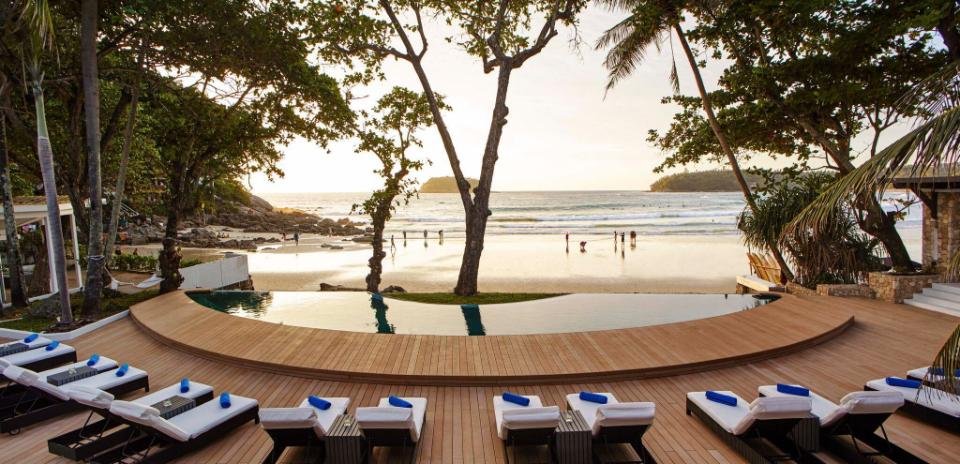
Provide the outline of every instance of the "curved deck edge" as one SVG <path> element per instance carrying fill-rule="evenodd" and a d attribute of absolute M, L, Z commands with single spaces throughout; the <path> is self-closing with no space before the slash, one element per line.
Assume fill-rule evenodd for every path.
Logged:
<path fill-rule="evenodd" d="M 629 380 L 681 375 L 732 367 L 795 353 L 832 340 L 854 325 L 855 319 L 852 313 L 846 314 L 828 328 L 802 339 L 763 349 L 716 357 L 704 360 L 644 367 L 574 372 L 482 375 L 433 374 L 427 373 L 403 374 L 375 371 L 358 371 L 301 366 L 237 356 L 198 347 L 171 334 L 164 334 L 147 316 L 149 311 L 135 306 L 130 313 L 131 318 L 140 329 L 160 343 L 195 356 L 231 365 L 274 373 L 328 381 L 354 382 L 401 385 L 469 386 L 561 384 Z M 202 308 L 201 311 L 211 311 L 189 299 L 184 293 L 178 292 L 172 295 L 181 295 L 193 308 L 177 305 L 175 309 L 167 305 L 164 312 Z M 736 314 L 650 327 L 679 326 L 693 323 L 708 324 L 722 318 L 732 317 Z M 263 324 L 263 332 L 271 332 L 277 326 L 289 329 L 293 327 L 266 322 L 244 319 L 257 324 Z M 632 332 L 642 338 L 641 332 L 648 327 L 602 331 L 616 333 Z M 325 332 L 336 332 L 298 327 L 292 328 Z M 383 337 L 375 334 L 358 334 L 360 336 Z M 220 324 L 218 330 L 222 332 L 227 328 Z M 232 318 L 236 317 L 218 313 L 222 317 Z M 518 336 L 498 336 L 505 339 Z M 772 307 L 777 302 L 766 305 Z M 555 334 L 560 337 L 568 334 Z"/>

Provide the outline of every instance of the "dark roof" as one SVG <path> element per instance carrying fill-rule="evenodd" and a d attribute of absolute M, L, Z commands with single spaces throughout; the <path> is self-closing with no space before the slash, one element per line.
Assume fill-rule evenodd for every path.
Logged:
<path fill-rule="evenodd" d="M 918 188 L 938 190 L 955 190 L 960 189 L 960 176 L 933 176 L 929 177 L 912 177 L 896 178 L 892 181 L 894 188 Z"/>

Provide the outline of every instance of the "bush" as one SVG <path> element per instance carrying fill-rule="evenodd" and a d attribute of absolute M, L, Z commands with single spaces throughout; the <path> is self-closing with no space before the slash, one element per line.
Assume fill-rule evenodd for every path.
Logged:
<path fill-rule="evenodd" d="M 120 255 L 115 255 L 111 261 L 110 269 L 120 271 L 134 271 L 153 272 L 157 267 L 158 261 L 156 257 L 145 255 L 122 254 Z"/>

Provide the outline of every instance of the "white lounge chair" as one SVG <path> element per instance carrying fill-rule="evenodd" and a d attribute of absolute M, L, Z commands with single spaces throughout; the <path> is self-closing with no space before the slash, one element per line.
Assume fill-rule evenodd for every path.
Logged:
<path fill-rule="evenodd" d="M 72 346 L 57 342 L 51 342 L 41 347 L 0 357 L 0 372 L 9 366 L 17 366 L 36 371 L 48 369 L 68 363 L 77 361 L 76 351 Z"/>
<path fill-rule="evenodd" d="M 925 386 L 921 388 L 912 388 L 888 385 L 885 379 L 876 379 L 867 382 L 864 389 L 878 391 L 894 391 L 900 393 L 905 401 L 902 411 L 921 419 L 956 432 L 960 432 L 960 397 L 940 390 Z"/>
<path fill-rule="evenodd" d="M 50 344 L 53 340 L 34 333 L 22 339 L 0 344 L 0 357 L 3 357 L 18 353 L 27 351 L 42 347 Z"/>
<path fill-rule="evenodd" d="M 929 367 L 923 367 L 908 371 L 907 376 L 909 379 L 918 380 L 930 386 L 936 387 L 938 384 L 942 384 L 946 376 L 935 374 L 928 375 L 931 368 Z M 960 387 L 960 380 L 958 380 L 958 387 Z"/>
<path fill-rule="evenodd" d="M 337 418 L 344 414 L 349 406 L 350 398 L 340 397 L 321 397 L 330 403 L 330 408 L 323 410 L 312 406 L 308 397 L 298 407 L 290 408 L 263 408 L 259 410 L 260 424 L 270 436 L 274 444 L 270 453 L 263 462 L 267 464 L 276 463 L 279 458 L 287 447 L 296 447 L 319 448 L 319 461 L 324 460 L 325 452 L 325 438 Z"/>
<path fill-rule="evenodd" d="M 811 413 L 819 418 L 820 426 L 819 442 L 831 445 L 834 451 L 842 455 L 846 450 L 834 437 L 839 436 L 850 436 L 854 447 L 855 455 L 850 456 L 850 460 L 862 460 L 876 454 L 883 454 L 897 462 L 921 462 L 918 458 L 890 442 L 883 426 L 884 421 L 905 403 L 902 396 L 894 392 L 858 391 L 847 394 L 837 404 L 812 391 L 807 390 L 812 403 Z M 758 392 L 762 397 L 796 397 L 795 395 L 779 390 L 777 385 L 760 386 Z M 865 443 L 878 452 L 875 453 L 862 450 L 860 442 Z M 812 451 L 805 443 L 799 443 L 801 448 Z M 875 435 L 878 428 L 884 436 Z"/>
<path fill-rule="evenodd" d="M 493 403 L 498 437 L 501 439 L 508 462 L 514 461 L 511 452 L 515 446 L 548 446 L 553 461 L 552 450 L 552 443 L 556 429 L 560 422 L 560 412 L 559 407 L 555 406 L 544 407 L 538 395 L 517 395 L 529 400 L 529 404 L 525 406 L 504 400 L 502 396 L 494 396 Z"/>
<path fill-rule="evenodd" d="M 723 404 L 707 399 L 707 392 L 691 392 L 687 394 L 686 411 L 688 415 L 694 414 L 699 418 L 722 439 L 750 462 L 767 462 L 793 458 L 799 459 L 800 450 L 796 449 L 790 453 L 778 448 L 777 443 L 783 442 L 786 436 L 801 420 L 811 418 L 812 403 L 810 398 L 802 397 L 783 397 L 759 398 L 749 403 L 730 391 L 715 391 L 717 393 L 736 399 L 736 405 Z M 772 445 L 777 454 L 771 454 L 770 447 L 766 444 Z"/>
<path fill-rule="evenodd" d="M 380 399 L 377 407 L 361 407 L 356 409 L 356 420 L 358 425 L 362 429 L 368 445 L 368 453 L 372 453 L 374 447 L 385 446 L 392 447 L 401 446 L 405 454 L 408 447 L 412 447 L 411 462 L 415 459 L 416 450 L 425 420 L 427 402 L 426 398 L 417 398 L 405 397 L 399 398 L 411 404 L 412 408 L 392 406 L 389 397 Z"/>
<path fill-rule="evenodd" d="M 259 422 L 257 400 L 245 397 L 230 395 L 229 407 L 223 407 L 218 400 L 208 401 L 185 412 L 167 419 L 162 418 L 156 408 L 135 402 L 116 400 L 111 403 L 110 414 L 118 417 L 132 424 L 130 437 L 124 444 L 94 456 L 91 460 L 98 463 L 164 463 L 169 462 L 206 446 L 249 421 Z"/>
<path fill-rule="evenodd" d="M 595 444 L 612 444 L 629 443 L 640 458 L 642 462 L 652 462 L 652 457 L 642 442 L 642 437 L 653 422 L 655 415 L 655 404 L 651 402 L 638 402 L 620 403 L 612 393 L 594 393 L 607 398 L 607 402 L 603 404 L 581 399 L 580 393 L 567 394 L 566 398 L 568 407 L 573 410 L 580 412 L 587 424 L 591 429 Z"/>
<path fill-rule="evenodd" d="M 122 394 L 141 389 L 149 390 L 149 381 L 147 372 L 127 365 L 125 369 L 116 369 L 116 362 L 107 358 L 101 358 L 82 367 L 91 367 L 100 373 L 61 385 L 52 384 L 53 376 L 62 373 L 55 369 L 39 373 L 13 366 L 4 369 L 4 375 L 27 388 L 17 401 L 11 405 L 5 404 L 0 419 L 0 432 L 15 432 L 26 426 L 35 424 L 83 408 L 81 404 L 70 399 L 69 388 L 83 386 L 96 388 L 112 394 Z M 99 370 L 102 366 L 111 366 L 103 370 Z"/>
<path fill-rule="evenodd" d="M 84 461 L 97 454 L 123 443 L 129 436 L 129 422 L 109 413 L 109 409 L 115 399 L 114 395 L 105 391 L 84 385 L 64 387 L 72 400 L 90 409 L 87 419 L 81 427 L 48 440 L 48 448 L 51 453 L 76 461 Z M 177 396 L 193 400 L 195 405 L 203 404 L 213 399 L 213 388 L 208 385 L 191 381 L 184 385 L 180 382 L 130 401 L 147 406 L 156 406 Z M 94 414 L 98 415 L 103 419 L 91 423 Z"/>

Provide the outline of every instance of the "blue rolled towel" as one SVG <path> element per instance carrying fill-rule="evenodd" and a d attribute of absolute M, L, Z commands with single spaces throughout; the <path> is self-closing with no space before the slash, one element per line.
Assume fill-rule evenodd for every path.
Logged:
<path fill-rule="evenodd" d="M 884 380 L 888 385 L 892 386 L 909 388 L 918 389 L 921 387 L 922 383 L 919 381 L 894 377 L 888 377 Z"/>
<path fill-rule="evenodd" d="M 331 402 L 316 396 L 310 395 L 308 398 L 308 403 L 312 406 L 318 409 L 323 410 L 328 410 L 331 406 Z"/>
<path fill-rule="evenodd" d="M 117 377 L 122 377 L 126 374 L 129 369 L 129 365 L 130 364 L 124 363 L 117 369 L 116 374 Z"/>
<path fill-rule="evenodd" d="M 89 359 L 86 364 L 91 367 L 95 365 L 96 365 L 100 358 L 99 354 L 94 353 Z"/>
<path fill-rule="evenodd" d="M 736 397 L 720 393 L 713 391 L 706 391 L 706 398 L 711 401 L 731 406 L 737 406 L 737 399 Z"/>
<path fill-rule="evenodd" d="M 530 399 L 520 395 L 508 392 L 504 392 L 502 395 L 502 399 L 505 401 L 516 404 L 522 406 L 528 406 L 530 403 Z"/>
<path fill-rule="evenodd" d="M 190 389 L 190 380 L 187 378 L 183 378 L 180 382 L 180 391 L 181 393 L 185 393 L 189 391 Z"/>
<path fill-rule="evenodd" d="M 45 347 L 46 351 L 51 351 L 55 350 L 60 344 L 60 341 L 56 340 L 55 340 Z"/>
<path fill-rule="evenodd" d="M 219 398 L 219 402 L 221 407 L 224 408 L 228 408 L 231 406 L 231 402 L 230 393 L 228 392 L 222 392 Z"/>
<path fill-rule="evenodd" d="M 778 383 L 776 387 L 778 392 L 792 395 L 801 396 L 805 396 L 809 397 L 810 393 L 809 389 L 802 387 L 786 384 Z"/>
<path fill-rule="evenodd" d="M 608 402 L 608 398 L 606 396 L 596 393 L 585 391 L 580 391 L 579 397 L 581 400 L 601 404 L 605 404 Z"/>
<path fill-rule="evenodd" d="M 398 407 L 407 408 L 411 408 L 414 406 L 409 402 L 396 396 L 392 395 L 388 397 L 388 403 L 393 406 Z"/>
<path fill-rule="evenodd" d="M 23 339 L 24 344 L 25 343 L 30 343 L 34 341 L 38 338 L 39 338 L 39 334 L 35 333 L 31 333 Z"/>

